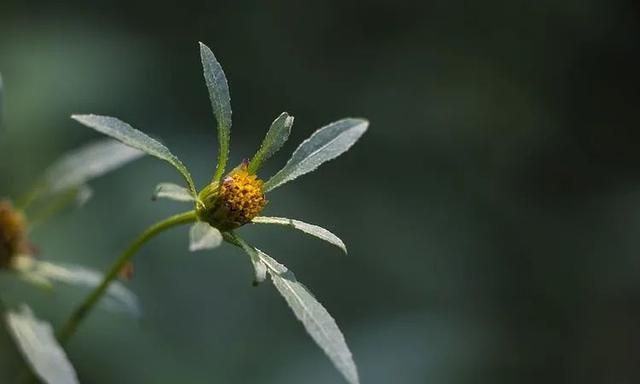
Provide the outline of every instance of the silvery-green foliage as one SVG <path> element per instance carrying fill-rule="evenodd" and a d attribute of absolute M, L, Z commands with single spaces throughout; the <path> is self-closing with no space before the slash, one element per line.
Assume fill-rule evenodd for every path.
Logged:
<path fill-rule="evenodd" d="M 8 330 L 26 361 L 41 381 L 47 384 L 75 384 L 79 382 L 75 371 L 64 351 L 56 339 L 50 324 L 35 317 L 33 313 L 27 305 L 22 305 L 19 310 L 10 310 L 5 315 Z"/>
<path fill-rule="evenodd" d="M 60 264 L 35 259 L 30 256 L 16 256 L 12 261 L 11 268 L 19 274 L 17 275 L 26 281 L 46 287 L 51 287 L 55 283 L 59 283 L 89 288 L 94 288 L 99 285 L 103 278 L 101 273 L 81 266 Z M 112 310 L 131 314 L 136 317 L 140 316 L 141 312 L 137 297 L 120 282 L 115 282 L 108 287 L 104 302 L 105 307 Z"/>
<path fill-rule="evenodd" d="M 161 183 L 156 186 L 154 193 L 152 197 L 153 200 L 160 198 L 168 199 L 183 202 L 193 202 L 195 199 L 188 189 L 176 184 L 172 183 Z"/>
<path fill-rule="evenodd" d="M 223 174 L 228 160 L 230 140 L 231 120 L 232 111 L 231 113 L 230 97 L 227 80 L 223 70 L 212 51 L 205 44 L 199 43 L 203 72 L 211 103 L 214 114 L 217 121 L 219 147 L 217 168 L 216 169 L 213 181 L 219 181 Z"/>
<path fill-rule="evenodd" d="M 273 121 L 259 149 L 249 163 L 248 168 L 249 173 L 255 173 L 260 168 L 262 164 L 277 152 L 285 143 L 289 137 L 294 120 L 294 116 L 290 116 L 285 112 L 284 112 Z"/>
<path fill-rule="evenodd" d="M 87 185 L 82 185 L 78 187 L 77 187 L 76 191 L 75 202 L 77 207 L 81 207 L 85 205 L 91 198 L 93 196 L 93 192 L 92 188 Z"/>
<path fill-rule="evenodd" d="M 267 273 L 271 276 L 273 283 L 308 332 L 350 384 L 359 384 L 357 369 L 343 335 L 335 321 L 327 311 L 302 284 L 298 282 L 292 272 L 264 253 L 247 243 L 233 231 L 221 231 L 202 221 L 208 219 L 206 212 L 224 205 L 237 211 L 243 209 L 229 204 L 230 200 L 222 201 L 218 189 L 227 164 L 229 153 L 231 122 L 231 109 L 228 82 L 220 64 L 209 48 L 200 42 L 200 53 L 206 85 L 217 124 L 219 152 L 218 161 L 212 182 L 199 193 L 205 197 L 199 198 L 188 170 L 165 146 L 121 121 L 111 117 L 91 115 L 77 115 L 72 117 L 83 124 L 144 152 L 169 162 L 180 171 L 187 182 L 188 189 L 175 184 L 163 183 L 157 186 L 153 198 L 165 198 L 187 202 L 195 201 L 197 206 L 195 210 L 171 217 L 152 226 L 123 253 L 124 261 L 133 256 L 138 246 L 169 226 L 195 221 L 189 232 L 189 249 L 193 251 L 217 247 L 224 240 L 243 249 L 248 256 L 253 266 L 256 284 L 265 280 Z M 286 113 L 281 113 L 272 123 L 259 149 L 246 166 L 246 170 L 260 191 L 258 196 L 314 170 L 322 164 L 339 156 L 348 150 L 366 132 L 369 122 L 363 119 L 349 118 L 337 121 L 317 130 L 296 149 L 284 167 L 263 185 L 254 177 L 262 164 L 284 145 L 290 134 L 294 119 Z M 257 224 L 273 224 L 291 227 L 335 245 L 346 253 L 346 245 L 336 235 L 319 226 L 288 218 L 258 216 L 251 221 Z M 97 295 L 89 296 L 68 323 L 71 334 L 88 308 L 95 304 Z M 224 210 L 216 211 L 217 215 L 225 215 Z M 246 190 L 236 196 L 241 200 Z M 250 204 L 247 199 L 241 207 Z M 120 264 L 116 264 L 112 270 L 117 270 Z"/>
<path fill-rule="evenodd" d="M 265 191 L 269 191 L 285 183 L 314 170 L 323 163 L 337 157 L 348 150 L 364 133 L 367 129 L 368 125 L 368 121 L 363 119 L 347 118 L 330 124 L 321 128 L 315 132 L 296 149 L 290 159 L 282 169 L 268 180 L 264 186 Z"/>
<path fill-rule="evenodd" d="M 267 266 L 267 270 L 272 279 L 274 285 L 293 311 L 295 315 L 302 323 L 309 334 L 325 353 L 350 384 L 359 384 L 358 372 L 351 353 L 342 334 L 335 321 L 327 311 L 307 289 L 304 285 L 297 281 L 295 275 L 283 265 L 261 251 L 256 250 L 263 263 Z"/>
<path fill-rule="evenodd" d="M 221 232 L 207 223 L 200 221 L 191 226 L 189 234 L 190 241 L 189 244 L 189 250 L 193 252 L 194 251 L 204 250 L 216 248 L 221 245 L 223 238 Z"/>
<path fill-rule="evenodd" d="M 196 195 L 196 189 L 192 178 L 186 166 L 165 146 L 155 139 L 150 137 L 144 133 L 135 129 L 128 124 L 114 117 L 95 115 L 73 115 L 72 118 L 84 125 L 113 138 L 131 147 L 142 151 L 152 156 L 166 161 L 175 167 L 181 173 L 194 196 Z"/>
<path fill-rule="evenodd" d="M 276 217 L 266 217 L 258 216 L 251 221 L 256 224 L 271 224 L 287 226 L 301 231 L 315 237 L 323 240 L 340 248 L 344 253 L 348 253 L 344 243 L 340 238 L 329 231 L 328 230 L 316 225 L 310 224 L 297 220 L 288 218 Z"/>

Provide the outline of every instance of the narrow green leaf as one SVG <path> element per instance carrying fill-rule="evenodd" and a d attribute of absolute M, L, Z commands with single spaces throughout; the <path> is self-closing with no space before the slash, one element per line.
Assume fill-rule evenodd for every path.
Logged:
<path fill-rule="evenodd" d="M 229 153 L 230 133 L 232 120 L 231 119 L 232 111 L 231 113 L 230 96 L 227 80 L 223 70 L 213 53 L 205 44 L 199 43 L 204 76 L 214 114 L 217 121 L 219 147 L 218 162 L 213 181 L 215 182 L 219 181 L 224 173 Z"/>
<path fill-rule="evenodd" d="M 296 229 L 325 241 L 338 247 L 345 253 L 347 253 L 346 247 L 343 241 L 338 237 L 326 229 L 316 225 L 306 223 L 298 220 L 279 217 L 256 217 L 251 221 L 256 224 L 271 224 L 287 226 Z"/>
<path fill-rule="evenodd" d="M 49 384 L 74 384 L 79 383 L 76 373 L 66 354 L 56 339 L 51 324 L 36 318 L 28 306 L 23 304 L 18 311 L 12 310 L 5 314 L 8 330 L 15 341 L 25 359 L 42 382 Z"/>
<path fill-rule="evenodd" d="M 367 120 L 361 119 L 347 118 L 330 124 L 316 131 L 295 150 L 292 156 L 285 166 L 269 180 L 264 185 L 265 191 L 269 191 L 285 183 L 314 170 L 323 163 L 337 157 L 348 150 L 365 132 L 369 124 Z"/>
<path fill-rule="evenodd" d="M 220 231 L 207 223 L 199 221 L 192 225 L 189 235 L 190 239 L 189 250 L 193 252 L 195 251 L 211 249 L 215 248 L 221 245 L 223 239 Z"/>
<path fill-rule="evenodd" d="M 335 321 L 327 311 L 306 288 L 303 284 L 299 283 L 292 272 L 262 251 L 257 250 L 260 258 L 266 266 L 276 288 L 288 304 L 296 316 L 302 323 L 309 334 L 325 353 L 336 367 L 350 384 L 359 384 L 357 369 L 343 335 Z"/>
<path fill-rule="evenodd" d="M 45 187 L 49 193 L 56 193 L 81 186 L 92 179 L 101 176 L 143 156 L 145 152 L 132 148 L 112 139 L 107 139 L 94 142 L 71 151 L 65 154 L 50 166 L 45 172 L 44 179 Z"/>
<path fill-rule="evenodd" d="M 197 194 L 191 175 L 186 167 L 176 156 L 171 153 L 167 147 L 142 132 L 135 129 L 128 124 L 116 118 L 106 116 L 92 115 L 72 115 L 73 119 L 90 128 L 94 129 L 123 143 L 131 147 L 142 151 L 150 155 L 166 161 L 172 165 L 182 174 L 194 196 L 198 195 Z"/>
<path fill-rule="evenodd" d="M 29 256 L 18 256 L 14 258 L 11 266 L 19 275 L 24 280 L 41 286 L 50 287 L 55 283 L 60 283 L 70 285 L 83 287 L 91 289 L 96 287 L 101 283 L 103 276 L 100 272 L 74 265 L 55 264 L 50 262 L 36 260 Z M 138 318 L 141 314 L 141 312 L 137 297 L 120 282 L 114 282 L 108 287 L 104 302 L 105 307 L 113 311 L 124 312 L 131 314 Z"/>
<path fill-rule="evenodd" d="M 257 249 L 247 243 L 241 238 L 234 233 L 230 232 L 226 232 L 227 235 L 231 237 L 231 242 L 235 244 L 240 246 L 250 258 L 251 261 L 254 268 L 255 275 L 254 284 L 256 285 L 263 282 L 266 277 L 267 269 L 266 265 L 262 262 Z"/>
<path fill-rule="evenodd" d="M 192 202 L 196 199 L 194 197 L 188 189 L 176 184 L 170 183 L 161 183 L 156 186 L 152 199 L 155 200 L 159 198 L 163 198 L 183 202 Z"/>
<path fill-rule="evenodd" d="M 249 173 L 255 174 L 259 169 L 263 163 L 267 160 L 281 148 L 287 140 L 290 134 L 294 120 L 294 116 L 290 116 L 285 112 L 284 112 L 273 121 L 259 149 L 249 163 L 248 168 Z"/>

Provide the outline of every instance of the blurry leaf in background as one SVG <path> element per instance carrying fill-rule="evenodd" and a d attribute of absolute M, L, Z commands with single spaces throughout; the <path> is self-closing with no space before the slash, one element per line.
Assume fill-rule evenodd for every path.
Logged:
<path fill-rule="evenodd" d="M 0 72 L 0 132 L 2 131 L 4 124 L 4 97 L 5 99 L 4 92 L 4 85 L 2 75 Z"/>
<path fill-rule="evenodd" d="M 16 256 L 12 262 L 12 269 L 16 271 L 22 279 L 44 287 L 51 287 L 53 283 L 60 283 L 92 289 L 99 285 L 103 277 L 101 273 L 84 267 L 73 265 L 54 264 L 50 262 L 37 260 L 30 256 Z M 137 297 L 120 282 L 115 282 L 109 286 L 103 303 L 108 309 L 127 313 L 136 317 L 140 317 L 141 313 Z"/>
<path fill-rule="evenodd" d="M 24 357 L 35 373 L 45 384 L 75 384 L 79 382 L 74 369 L 61 346 L 57 342 L 52 328 L 50 324 L 36 318 L 33 313 L 27 305 L 22 305 L 18 311 L 10 310 L 5 316 L 9 331 Z"/>
<path fill-rule="evenodd" d="M 91 198 L 93 195 L 93 189 L 87 185 L 83 185 L 77 188 L 76 197 L 75 201 L 77 206 L 80 207 L 84 206 Z"/>
<path fill-rule="evenodd" d="M 86 145 L 65 154 L 46 170 L 45 175 L 45 187 L 48 193 L 58 193 L 67 189 L 81 186 L 90 180 L 101 176 L 143 156 L 145 153 L 141 151 L 130 147 L 111 139 L 104 139 Z"/>
<path fill-rule="evenodd" d="M 45 170 L 41 180 L 37 181 L 33 189 L 18 201 L 17 206 L 22 210 L 26 210 L 34 203 L 40 206 L 35 209 L 35 214 L 30 214 L 29 223 L 30 227 L 49 219 L 74 202 L 79 207 L 85 204 L 93 195 L 93 191 L 86 183 L 93 179 L 115 170 L 143 156 L 144 152 L 129 147 L 111 139 L 107 139 L 91 143 L 65 153 L 61 157 Z"/>

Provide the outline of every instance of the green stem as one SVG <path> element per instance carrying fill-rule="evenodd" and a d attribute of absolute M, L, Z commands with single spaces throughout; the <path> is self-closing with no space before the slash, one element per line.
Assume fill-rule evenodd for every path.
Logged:
<path fill-rule="evenodd" d="M 104 277 L 100 285 L 95 288 L 77 308 L 57 334 L 58 339 L 62 345 L 66 343 L 75 332 L 80 324 L 90 312 L 104 294 L 111 283 L 118 275 L 137 251 L 149 240 L 159 233 L 172 227 L 196 221 L 196 215 L 195 211 L 190 211 L 167 218 L 153 225 L 146 230 L 133 241 L 118 258 Z"/>

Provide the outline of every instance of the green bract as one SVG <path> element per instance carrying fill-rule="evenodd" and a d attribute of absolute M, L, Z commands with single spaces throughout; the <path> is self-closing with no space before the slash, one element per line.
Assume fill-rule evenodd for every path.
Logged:
<path fill-rule="evenodd" d="M 294 118 L 285 112 L 279 115 L 272 123 L 259 149 L 249 162 L 241 164 L 224 176 L 228 160 L 231 123 L 231 107 L 227 80 L 222 68 L 209 48 L 200 42 L 200 51 L 204 76 L 217 126 L 219 147 L 216 166 L 211 183 L 198 192 L 185 165 L 162 144 L 116 118 L 96 115 L 73 115 L 73 119 L 134 148 L 166 161 L 177 169 L 186 181 L 186 187 L 170 183 L 162 183 L 157 186 L 153 197 L 170 199 L 194 204 L 193 210 L 160 222 L 147 230 L 122 254 L 99 289 L 91 295 L 73 315 L 60 333 L 63 342 L 72 334 L 87 312 L 107 288 L 109 281 L 143 243 L 164 229 L 187 222 L 193 222 L 189 235 L 191 251 L 215 248 L 225 241 L 241 248 L 249 257 L 254 268 L 255 282 L 260 283 L 269 273 L 275 286 L 311 336 L 325 352 L 349 383 L 359 383 L 357 370 L 343 336 L 332 317 L 305 287 L 299 283 L 288 269 L 243 240 L 236 229 L 247 223 L 288 226 L 324 240 L 346 252 L 345 244 L 335 235 L 323 228 L 297 220 L 277 217 L 262 217 L 258 215 L 266 203 L 264 194 L 300 176 L 313 171 L 326 161 L 332 160 L 348 150 L 368 128 L 368 120 L 349 118 L 337 121 L 319 129 L 298 147 L 284 167 L 265 183 L 256 176 L 262 165 L 284 145 L 290 134 Z"/>

